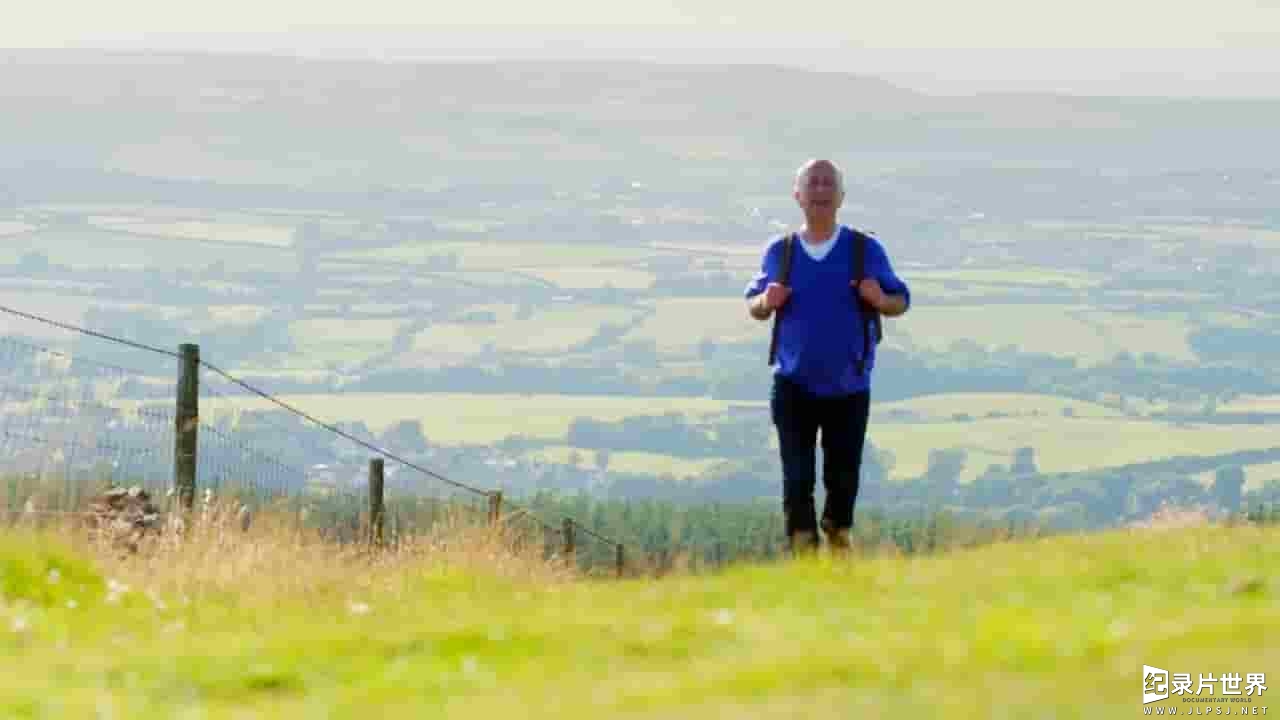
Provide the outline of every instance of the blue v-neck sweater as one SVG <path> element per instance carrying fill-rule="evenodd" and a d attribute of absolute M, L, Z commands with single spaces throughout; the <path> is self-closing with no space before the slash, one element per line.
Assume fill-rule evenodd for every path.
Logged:
<path fill-rule="evenodd" d="M 789 284 L 791 292 L 780 319 L 776 374 L 798 382 L 814 394 L 827 397 L 868 391 L 875 360 L 875 346 L 865 347 L 864 334 L 856 304 L 856 289 L 852 287 L 852 253 L 855 237 L 848 227 L 840 225 L 835 243 L 822 260 L 815 260 L 802 246 L 804 242 L 799 236 L 792 252 Z M 885 293 L 902 295 L 910 307 L 910 289 L 895 273 L 881 243 L 868 235 L 864 271 L 866 275 L 877 279 Z M 744 294 L 748 299 L 763 292 L 769 283 L 777 281 L 780 275 L 784 236 L 771 241 L 765 251 L 760 272 L 753 277 Z M 865 355 L 863 371 L 858 373 L 857 360 Z"/>

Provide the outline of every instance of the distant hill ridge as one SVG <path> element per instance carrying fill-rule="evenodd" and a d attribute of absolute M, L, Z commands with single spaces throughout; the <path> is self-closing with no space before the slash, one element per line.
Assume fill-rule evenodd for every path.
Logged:
<path fill-rule="evenodd" d="M 875 77 L 763 65 L 691 65 L 632 62 L 478 61 L 386 62 L 222 54 L 130 53 L 83 50 L 11 50 L 0 52 L 0 104 L 23 110 L 0 114 L 0 148 L 28 159 L 120 168 L 145 165 L 148 174 L 190 178 L 192 162 L 166 147 L 144 163 L 119 151 L 182 137 L 203 139 L 206 153 L 265 169 L 301 161 L 290 152 L 339 151 L 376 163 L 382 158 L 527 167 L 534 148 L 548 148 L 565 167 L 624 167 L 639 162 L 674 168 L 712 167 L 721 171 L 766 157 L 793 164 L 820 150 L 843 156 L 884 156 L 890 164 L 929 157 L 933 164 L 1073 163 L 1115 167 L 1136 158 L 1182 168 L 1272 168 L 1280 164 L 1280 147 L 1270 134 L 1280 123 L 1280 100 L 1161 99 L 992 94 L 952 97 L 924 95 Z M 81 123 L 85 111 L 94 113 L 95 123 Z"/>

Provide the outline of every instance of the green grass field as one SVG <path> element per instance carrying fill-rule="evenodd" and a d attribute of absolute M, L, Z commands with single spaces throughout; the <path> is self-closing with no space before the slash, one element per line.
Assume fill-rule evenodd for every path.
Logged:
<path fill-rule="evenodd" d="M 966 481 L 981 473 L 989 463 L 1010 464 L 1014 450 L 1021 446 L 1035 446 L 1038 469 L 1048 473 L 1082 471 L 1180 456 L 1205 456 L 1280 445 L 1274 429 L 1263 425 L 1238 426 L 1222 425 L 1178 425 L 1138 419 L 1093 417 L 1070 419 L 1046 416 L 981 420 L 969 422 L 903 423 L 872 425 L 867 436 L 876 446 L 892 451 L 895 457 L 894 476 L 899 478 L 919 475 L 926 469 L 930 450 L 962 448 L 970 451 L 970 459 L 963 476 Z"/>
<path fill-rule="evenodd" d="M 935 298 L 950 304 L 968 305 L 990 303 L 997 299 L 1023 299 L 1030 292 L 1036 292 L 1041 288 L 989 283 L 965 282 L 946 280 L 931 280 L 908 277 L 914 298 L 928 298 L 932 304 Z"/>
<path fill-rule="evenodd" d="M 1274 463 L 1265 463 L 1250 465 L 1244 467 L 1246 477 L 1245 490 L 1251 490 L 1259 489 L 1272 483 L 1280 482 L 1280 462 Z"/>
<path fill-rule="evenodd" d="M 240 325 L 249 324 L 256 322 L 266 315 L 269 309 L 259 305 L 209 305 L 206 309 L 212 321 L 218 324 Z"/>
<path fill-rule="evenodd" d="M 887 341 L 902 333 L 917 347 L 942 351 L 958 340 L 971 341 L 989 349 L 1016 346 L 1022 351 L 1076 357 L 1084 364 L 1106 361 L 1123 350 L 1136 355 L 1151 352 L 1179 359 L 1191 359 L 1193 355 L 1186 340 L 1190 327 L 1184 317 L 1178 314 L 1129 314 L 1104 312 L 1084 306 L 1064 305 L 1006 304 L 988 305 L 967 305 L 931 307 L 926 312 L 910 313 L 887 324 Z"/>
<path fill-rule="evenodd" d="M 608 472 L 644 474 L 661 476 L 669 474 L 678 480 L 697 480 L 717 465 L 726 462 L 727 458 L 685 458 L 656 453 L 633 451 L 611 451 L 608 460 Z M 578 448 L 565 445 L 550 445 L 527 454 L 529 458 L 558 463 L 568 463 L 572 454 L 577 451 L 581 467 L 595 468 L 596 456 L 594 450 Z"/>
<path fill-rule="evenodd" d="M 1051 395 L 1024 393 L 985 392 L 981 393 L 939 393 L 900 401 L 875 403 L 872 409 L 873 421 L 892 418 L 897 413 L 908 413 L 920 421 L 950 421 L 956 414 L 965 413 L 974 418 L 984 418 L 996 414 L 1011 416 L 1036 416 L 1061 417 L 1064 410 L 1069 409 L 1077 417 L 1122 417 L 1120 411 L 1099 404 Z"/>
<path fill-rule="evenodd" d="M 1280 395 L 1247 395 L 1218 406 L 1219 412 L 1248 413 L 1280 413 Z"/>
<path fill-rule="evenodd" d="M 24 206 L 24 210 L 37 213 L 80 214 L 88 217 L 92 222 L 108 221 L 112 220 L 134 222 L 145 220 L 178 220 L 196 217 L 207 217 L 214 214 L 230 215 L 232 213 L 216 213 L 205 208 L 187 207 L 176 205 L 163 205 L 147 203 L 102 203 L 86 202 L 84 203 L 40 203 Z"/>
<path fill-rule="evenodd" d="M 712 399 L 677 397 L 615 397 L 603 396 L 437 393 L 351 393 L 342 395 L 284 395 L 279 399 L 327 421 L 364 421 L 374 433 L 404 419 L 421 420 L 428 441 L 445 445 L 493 443 L 516 434 L 553 442 L 563 440 L 573 419 L 579 416 L 612 422 L 632 415 L 661 415 L 667 412 L 687 413 L 696 417 L 723 412 L 729 403 Z M 246 397 L 221 403 L 223 409 L 270 409 L 278 407 L 263 399 Z"/>
<path fill-rule="evenodd" d="M 535 310 L 528 319 L 519 319 L 516 305 L 509 304 L 471 306 L 467 312 L 492 312 L 496 323 L 469 323 L 447 322 L 434 323 L 414 336 L 414 352 L 429 357 L 444 354 L 454 357 L 466 357 L 480 353 L 488 343 L 501 352 L 561 353 L 595 335 L 600 326 L 606 323 L 622 325 L 628 322 L 635 313 L 623 308 L 574 304 Z"/>
<path fill-rule="evenodd" d="M 292 244 L 294 225 L 273 225 L 262 223 L 228 222 L 215 220 L 181 220 L 169 222 L 146 222 L 110 225 L 113 227 L 141 234 L 210 241 L 256 244 L 278 247 L 288 247 Z"/>
<path fill-rule="evenodd" d="M 1096 241 L 1111 238 L 1130 238 L 1148 240 L 1195 240 L 1208 239 L 1215 243 L 1234 244 L 1244 243 L 1265 246 L 1280 246 L 1280 231 L 1240 224 L 1216 223 L 1205 217 L 1152 217 L 1148 218 L 1136 218 L 1132 223 L 1100 223 L 1050 220 L 1025 223 L 1028 229 L 1070 233 L 1075 237 Z"/>
<path fill-rule="evenodd" d="M 340 342 L 362 344 L 388 344 L 400 326 L 411 320 L 392 318 L 375 318 L 349 321 L 331 318 L 297 321 L 291 324 L 290 331 L 296 343 L 310 339 L 316 342 Z"/>
<path fill-rule="evenodd" d="M 398 328 L 409 320 L 376 318 L 348 321 L 333 319 L 318 319 L 294 322 L 289 326 L 289 332 L 296 348 L 295 354 L 305 359 L 310 367 L 318 367 L 328 363 L 358 363 L 390 350 Z"/>
<path fill-rule="evenodd" d="M 522 271 L 565 289 L 589 289 L 602 288 L 608 285 L 621 289 L 646 289 L 652 286 L 655 279 L 655 273 L 626 267 L 605 267 L 586 265 L 570 265 L 562 267 L 548 267 L 522 268 Z"/>
<path fill-rule="evenodd" d="M 655 340 L 660 352 L 687 352 L 696 348 L 704 337 L 719 343 L 729 343 L 763 339 L 767 347 L 770 325 L 748 317 L 745 301 L 740 297 L 718 298 L 677 298 L 659 299 L 645 304 L 650 309 L 644 322 L 626 336 L 628 340 Z"/>
<path fill-rule="evenodd" d="M 937 351 L 945 350 L 955 341 L 968 340 L 987 348 L 1015 346 L 1024 351 L 1095 357 L 1105 356 L 1107 344 L 1094 329 L 1067 312 L 1078 309 L 1074 306 L 1022 305 L 993 306 L 973 305 L 929 308 L 928 312 L 910 313 L 887 324 L 891 336 L 904 335 L 916 346 Z"/>
<path fill-rule="evenodd" d="M 995 286 L 1010 285 L 1036 287 L 1065 287 L 1080 289 L 1097 286 L 1103 282 L 1103 278 L 1093 273 L 1077 271 L 1065 271 L 1051 268 L 1022 266 L 1018 267 L 993 267 L 987 268 L 969 267 L 952 270 L 924 270 L 898 271 L 909 281 L 923 281 L 971 283 Z"/>
<path fill-rule="evenodd" d="M 87 311 L 92 306 L 118 308 L 130 307 L 126 303 L 102 301 L 90 296 L 60 292 L 54 287 L 44 291 L 13 289 L 6 287 L 0 290 L 0 304 L 26 312 L 36 311 L 40 316 L 64 323 L 81 324 Z M 73 339 L 65 331 L 5 313 L 0 315 L 0 333 L 7 335 L 26 336 L 57 341 L 60 346 L 64 346 Z"/>
<path fill-rule="evenodd" d="M 1261 246 L 1280 246 L 1280 231 L 1232 223 L 1215 223 L 1199 221 L 1193 218 L 1188 218 L 1181 222 L 1176 222 L 1169 219 L 1155 219 L 1151 222 L 1138 225 L 1144 233 L 1153 233 L 1163 238 L 1210 239 L 1215 243 L 1234 244 L 1253 244 Z"/>
<path fill-rule="evenodd" d="M 380 249 L 338 254 L 343 258 L 365 260 L 424 262 L 432 256 L 458 254 L 462 271 L 552 269 L 562 267 L 580 267 L 624 264 L 651 258 L 659 254 L 647 248 L 631 246 L 612 246 L 605 244 L 576 244 L 528 241 L 437 241 L 406 244 Z"/>
<path fill-rule="evenodd" d="M 0 248 L 0 263 L 13 264 L 28 252 L 43 252 L 52 263 L 79 269 L 100 269 L 116 267 L 153 268 L 171 271 L 179 269 L 201 271 L 212 263 L 223 262 L 228 268 L 247 268 L 292 271 L 298 266 L 294 251 L 263 244 L 261 248 L 211 245 L 195 243 L 183 238 L 153 238 L 106 230 L 82 229 L 42 229 L 7 240 Z"/>
<path fill-rule="evenodd" d="M 1280 482 L 1280 461 L 1271 463 L 1262 463 L 1243 466 L 1245 481 L 1243 488 L 1246 491 L 1258 490 L 1271 483 Z M 1205 487 L 1211 486 L 1214 481 L 1215 471 L 1208 471 L 1194 477 Z"/>
<path fill-rule="evenodd" d="M 0 220 L 0 236 L 17 235 L 34 229 L 34 227 L 25 223 L 13 221 Z"/>
<path fill-rule="evenodd" d="M 1264 673 L 1270 687 L 1246 707 L 1270 708 L 1280 651 L 1273 637 L 1280 618 L 1274 567 L 1280 566 L 1280 529 L 1184 527 L 1009 543 L 926 557 L 869 556 L 842 562 L 827 558 L 729 570 L 713 575 L 589 582 L 564 579 L 492 553 L 458 560 L 459 551 L 421 552 L 375 564 L 315 548 L 294 549 L 287 540 L 166 552 L 156 560 L 121 561 L 89 554 L 47 535 L 0 534 L 0 715 L 16 718 L 562 718 L 575 719 L 871 717 L 948 718 L 1128 718 L 1142 716 L 1143 664 L 1191 674 Z M 1148 707 L 1191 708 L 1174 698 Z"/>
<path fill-rule="evenodd" d="M 970 481 L 992 464 L 1009 465 L 1018 447 L 1033 446 L 1039 470 L 1049 473 L 1085 471 L 1180 456 L 1204 456 L 1280 446 L 1273 429 L 1265 425 L 1181 425 L 1123 416 L 1103 406 L 1047 396 L 1013 394 L 940 395 L 877 406 L 868 434 L 871 443 L 894 454 L 893 480 L 917 476 L 926 470 L 930 451 L 963 447 L 969 455 L 961 480 Z M 576 416 L 611 422 L 630 416 L 682 413 L 695 422 L 725 412 L 731 403 L 703 398 L 441 393 L 355 393 L 336 395 L 287 395 L 282 400 L 328 421 L 364 421 L 375 433 L 402 419 L 420 419 L 429 442 L 444 445 L 495 443 L 515 434 L 555 445 L 539 456 L 548 459 L 567 459 L 566 433 Z M 614 452 L 610 467 L 617 470 L 667 472 L 686 477 L 705 471 L 711 464 L 659 454 Z M 214 414 L 240 409 L 269 409 L 275 406 L 256 397 L 221 400 L 208 411 Z M 733 404 L 759 407 L 759 423 L 769 423 L 762 402 Z M 914 420 L 894 419 L 894 408 L 916 413 Z M 968 412 L 974 420 L 952 420 L 955 412 Z M 1075 407 L 1077 417 L 1062 417 L 1063 407 Z M 592 454 L 582 451 L 584 464 L 593 464 Z M 1005 413 L 1004 417 L 984 417 L 988 413 Z"/>

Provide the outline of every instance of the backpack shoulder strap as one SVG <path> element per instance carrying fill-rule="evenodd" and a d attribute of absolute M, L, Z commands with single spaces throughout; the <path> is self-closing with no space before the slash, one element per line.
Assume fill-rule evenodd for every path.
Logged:
<path fill-rule="evenodd" d="M 851 249 L 851 272 L 852 278 L 855 282 L 853 290 L 860 315 L 863 319 L 863 327 L 864 347 L 869 352 L 872 342 L 878 345 L 882 341 L 883 335 L 882 323 L 879 314 L 867 307 L 865 302 L 861 300 L 857 286 L 866 275 L 866 254 L 869 241 L 867 234 L 851 227 L 853 245 Z M 863 363 L 859 362 L 859 372 L 861 373 Z"/>
<path fill-rule="evenodd" d="M 865 260 L 867 240 L 865 234 L 855 229 L 849 228 L 853 236 L 852 261 L 852 279 L 856 281 L 861 281 L 865 273 Z"/>
<path fill-rule="evenodd" d="M 780 271 L 779 282 L 784 285 L 788 283 L 795 237 L 795 233 L 791 233 L 786 236 L 783 245 L 783 252 Z"/>
<path fill-rule="evenodd" d="M 778 282 L 783 285 L 788 285 L 793 248 L 795 241 L 795 233 L 789 233 L 784 239 L 783 243 L 781 263 Z M 775 311 L 769 352 L 768 365 L 773 366 L 776 360 L 780 321 L 780 317 L 785 306 Z"/>

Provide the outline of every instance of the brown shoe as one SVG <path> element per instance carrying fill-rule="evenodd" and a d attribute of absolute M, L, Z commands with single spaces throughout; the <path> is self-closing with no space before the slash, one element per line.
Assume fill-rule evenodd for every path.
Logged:
<path fill-rule="evenodd" d="M 845 528 L 826 528 L 824 529 L 829 547 L 833 555 L 845 556 L 851 552 L 852 544 L 849 533 L 849 529 Z"/>
<path fill-rule="evenodd" d="M 809 555 L 817 552 L 819 544 L 817 533 L 813 531 L 797 531 L 788 539 L 793 556 Z"/>

